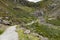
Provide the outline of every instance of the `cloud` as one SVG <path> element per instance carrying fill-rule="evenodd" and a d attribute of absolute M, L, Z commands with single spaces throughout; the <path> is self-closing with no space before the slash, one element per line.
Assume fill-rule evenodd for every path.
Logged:
<path fill-rule="evenodd" d="M 43 0 L 41 0 L 27 0 L 31 2 L 36 2 L 34 3 L 41 1 Z"/>

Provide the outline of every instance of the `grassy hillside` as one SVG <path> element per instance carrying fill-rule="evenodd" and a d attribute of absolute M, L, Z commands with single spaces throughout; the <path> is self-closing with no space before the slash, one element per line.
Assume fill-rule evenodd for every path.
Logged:
<path fill-rule="evenodd" d="M 37 33 L 43 36 L 43 37 L 47 37 L 48 39 L 49 40 L 60 40 L 60 31 L 59 33 L 60 29 L 60 26 L 49 26 L 37 23 L 35 23 L 29 26 L 30 27 L 27 26 L 28 29 L 32 29 Z M 31 28 L 31 26 L 32 26 L 32 27 Z"/>
<path fill-rule="evenodd" d="M 7 1 L 3 0 L 4 1 L 0 0 L 0 8 L 1 12 L 0 10 L 0 16 L 4 17 L 8 16 L 11 21 L 12 19 L 15 23 L 16 21 L 19 22 L 25 22 L 29 21 L 28 22 L 36 18 L 31 14 L 34 12 L 35 8 L 31 8 L 26 6 L 24 6 L 20 4 L 15 4 L 12 2 Z M 28 19 L 29 20 L 27 20 L 27 19 Z M 27 21 L 25 21 L 25 20 L 26 20 Z"/>
<path fill-rule="evenodd" d="M 32 4 L 30 6 L 27 6 L 27 5 L 23 5 L 19 3 L 15 3 L 12 0 L 11 1 L 6 1 L 6 0 L 0 0 L 0 18 L 2 18 L 2 20 L 8 20 L 8 21 L 11 21 L 11 23 L 12 25 L 17 24 L 25 28 L 29 29 L 34 32 L 38 33 L 39 35 L 42 35 L 43 37 L 47 37 L 49 40 L 60 40 L 60 20 L 56 19 L 55 20 L 48 20 L 49 18 L 48 16 L 49 16 L 49 14 L 52 14 L 50 16 L 52 15 L 53 13 L 55 13 L 56 10 L 55 11 L 53 10 L 51 5 L 53 4 L 53 1 L 52 0 L 48 0 L 49 1 L 45 0 L 45 1 L 42 1 L 35 4 L 38 4 L 39 8 L 37 9 L 35 7 L 31 7 Z M 44 11 L 44 14 L 45 14 L 44 17 L 45 19 L 47 19 L 46 21 L 47 21 L 47 23 L 49 23 L 52 24 L 53 26 L 48 26 L 40 23 L 38 23 L 37 22 L 32 24 L 32 25 L 28 25 L 29 26 L 23 25 L 31 22 L 35 20 L 38 19 L 36 16 L 34 16 L 34 13 L 37 10 L 41 8 Z M 24 30 L 19 30 L 17 31 L 19 36 L 19 40 L 39 40 L 40 39 L 32 34 L 31 32 L 30 34 L 24 34 Z M 3 33 L 4 30 L 0 30 L 0 34 Z M 60 13 L 58 11 L 56 12 L 57 14 Z M 2 28 L 2 29 L 5 29 L 5 27 Z M 8 17 L 8 19 L 6 17 Z M 37 21 L 40 22 L 40 21 Z M 55 3 L 55 2 L 54 2 Z M 54 8 L 55 8 L 55 7 Z M 60 7 L 59 7 L 60 8 Z M 55 15 L 56 16 L 56 15 Z M 40 19 L 39 19 L 40 20 Z M 20 27 L 19 27 L 20 28 Z"/>

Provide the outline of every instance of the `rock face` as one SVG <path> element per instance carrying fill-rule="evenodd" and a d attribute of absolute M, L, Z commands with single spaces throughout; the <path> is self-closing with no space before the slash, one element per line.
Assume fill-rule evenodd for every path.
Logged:
<path fill-rule="evenodd" d="M 51 17 L 58 18 L 56 17 L 60 15 L 60 0 L 51 0 L 51 1 L 48 5 L 46 9 L 49 11 L 47 11 L 48 13 L 48 17 Z"/>
<path fill-rule="evenodd" d="M 43 11 L 41 10 L 39 10 L 34 13 L 34 14 L 36 17 L 40 17 L 44 15 Z"/>
<path fill-rule="evenodd" d="M 12 23 L 10 21 L 2 19 L 4 18 L 2 17 L 0 17 L 0 24 L 10 25 Z M 5 19 L 9 19 L 9 17 L 5 17 Z"/>
<path fill-rule="evenodd" d="M 2 16 L 1 18 L 0 16 L 0 24 L 10 25 L 11 23 L 11 22 L 7 20 L 3 20 Z M 8 19 L 8 17 L 5 18 Z"/>

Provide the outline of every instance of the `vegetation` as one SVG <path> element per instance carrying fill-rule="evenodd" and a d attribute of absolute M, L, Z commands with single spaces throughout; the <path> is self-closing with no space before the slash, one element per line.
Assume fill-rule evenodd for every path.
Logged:
<path fill-rule="evenodd" d="M 59 28 L 60 24 L 60 18 L 59 18 L 55 20 L 51 20 L 49 21 L 47 20 L 47 23 L 49 23 L 55 26 L 49 26 L 41 24 L 37 22 L 38 23 L 33 23 L 32 25 L 28 25 L 28 26 L 22 24 L 26 24 L 34 20 L 38 19 L 34 14 L 35 11 L 38 10 L 42 9 L 46 14 L 43 16 L 47 18 L 45 19 L 48 19 L 49 13 L 51 12 L 52 8 L 50 8 L 50 5 L 54 2 L 51 0 L 46 0 L 39 2 L 35 3 L 26 1 L 27 0 L 22 0 L 24 1 L 20 0 L 15 1 L 13 0 L 0 0 L 0 17 L 2 17 L 2 20 L 6 20 L 11 21 L 11 24 L 14 24 L 12 25 L 17 24 L 21 25 L 21 23 L 24 27 L 25 28 L 29 29 L 34 32 L 39 33 L 37 34 L 44 36 L 42 37 L 46 37 L 50 39 L 48 40 L 60 40 L 60 26 Z M 33 33 L 28 34 L 24 34 L 24 30 L 21 30 L 21 29 L 17 31 L 19 36 L 19 40 L 38 40 L 40 39 L 32 34 Z M 0 30 L 0 34 L 2 34 L 4 30 Z M 7 16 L 8 18 L 9 19 L 6 18 Z M 45 9 L 45 10 L 44 11 L 44 9 Z"/>
<path fill-rule="evenodd" d="M 21 30 L 17 30 L 19 36 L 19 40 L 39 40 L 39 38 L 31 33 L 29 34 L 25 34 L 24 31 L 26 30 L 19 29 Z"/>
<path fill-rule="evenodd" d="M 0 30 L 0 36 L 4 31 L 5 30 Z"/>
<path fill-rule="evenodd" d="M 4 17 L 8 16 L 6 17 L 9 17 L 9 21 L 10 19 L 11 21 L 21 23 L 22 22 L 26 23 L 34 19 L 36 19 L 35 15 L 34 17 L 33 14 L 30 14 L 34 12 L 35 8 L 33 8 L 21 5 L 22 4 L 17 4 L 19 5 L 12 3 L 14 2 L 10 3 L 8 0 L 8 2 L 4 0 L 2 0 L 4 1 L 0 0 L 1 4 L 0 2 L 1 5 L 0 6 L 2 11 L 0 13 L 1 15 L 0 16 Z M 8 6 L 7 7 L 7 5 L 8 5 Z M 27 14 L 28 14 L 28 15 L 27 16 Z M 14 24 L 14 23 L 13 22 L 13 24 Z"/>
<path fill-rule="evenodd" d="M 60 26 L 60 20 L 56 19 L 57 20 L 51 20 L 47 21 L 48 23 L 58 26 Z"/>
<path fill-rule="evenodd" d="M 50 40 L 59 40 L 60 38 L 59 39 L 60 35 L 60 31 L 59 33 L 60 30 L 59 29 L 60 27 L 53 26 L 49 27 L 45 25 L 42 25 L 38 23 L 35 23 L 31 25 L 30 28 L 33 28 L 35 32 L 36 32 L 41 35 L 45 37 L 48 37 L 49 39 Z"/>

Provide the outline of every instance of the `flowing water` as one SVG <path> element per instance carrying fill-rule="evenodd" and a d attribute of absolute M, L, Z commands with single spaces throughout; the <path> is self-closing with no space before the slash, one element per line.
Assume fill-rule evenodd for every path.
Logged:
<path fill-rule="evenodd" d="M 18 40 L 18 33 L 16 31 L 16 25 L 14 26 L 12 26 L 6 29 L 4 33 L 1 35 L 0 36 L 0 40 Z"/>

